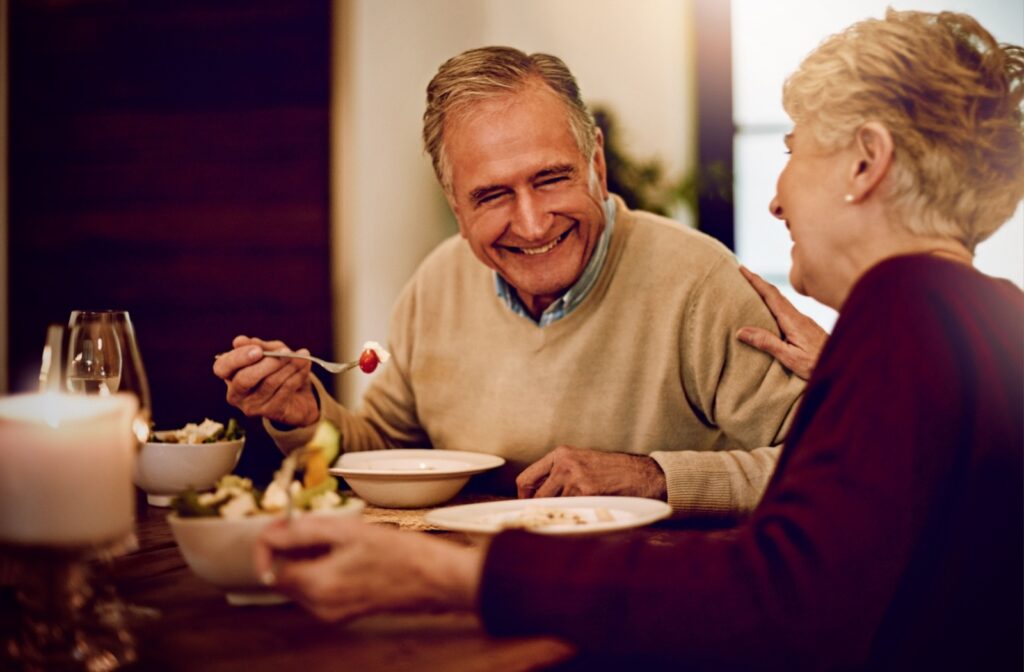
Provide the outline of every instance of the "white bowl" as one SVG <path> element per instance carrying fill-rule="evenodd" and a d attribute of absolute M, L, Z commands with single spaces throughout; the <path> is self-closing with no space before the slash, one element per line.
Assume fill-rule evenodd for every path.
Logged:
<path fill-rule="evenodd" d="M 504 464 L 504 459 L 490 454 L 432 449 L 394 449 L 379 451 L 363 451 L 343 454 L 330 470 L 331 474 L 342 477 L 357 495 L 374 505 L 386 508 L 423 508 L 443 503 L 456 495 L 473 475 L 499 467 Z"/>
<path fill-rule="evenodd" d="M 244 438 L 238 440 L 196 444 L 149 442 L 144 444 L 136 462 L 133 480 L 135 484 L 147 493 L 147 501 L 154 506 L 169 506 L 176 495 L 190 488 L 201 490 L 213 488 L 217 480 L 233 471 L 238 462 L 244 446 Z"/>
<path fill-rule="evenodd" d="M 183 518 L 172 512 L 167 518 L 173 535 L 186 562 L 197 576 L 225 590 L 227 601 L 232 604 L 271 604 L 285 602 L 286 598 L 264 586 L 257 575 L 253 560 L 253 551 L 255 540 L 266 525 L 282 517 L 283 513 L 267 514 L 238 518 L 204 517 Z M 340 517 L 359 516 L 365 505 L 361 500 L 350 497 L 343 506 L 321 511 L 296 513 L 295 515 L 335 516 Z"/>

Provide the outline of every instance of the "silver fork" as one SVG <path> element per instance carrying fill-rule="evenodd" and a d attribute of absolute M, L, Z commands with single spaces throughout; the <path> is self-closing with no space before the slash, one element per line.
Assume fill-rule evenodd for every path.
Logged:
<path fill-rule="evenodd" d="M 345 372 L 359 365 L 358 360 L 345 363 L 330 362 L 314 356 L 301 354 L 294 352 L 280 350 L 278 351 L 264 351 L 264 356 L 283 358 L 295 358 L 307 360 L 315 363 L 319 365 L 329 372 L 337 374 Z"/>

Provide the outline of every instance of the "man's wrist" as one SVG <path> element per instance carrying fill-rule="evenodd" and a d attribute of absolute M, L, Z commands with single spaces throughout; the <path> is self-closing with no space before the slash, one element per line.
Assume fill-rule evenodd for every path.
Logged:
<path fill-rule="evenodd" d="M 321 413 L 320 400 L 318 392 L 315 386 L 311 384 L 310 386 L 314 404 L 311 411 L 308 411 L 302 418 L 298 418 L 296 423 L 268 419 L 273 428 L 279 431 L 291 431 L 295 429 L 308 426 L 317 423 L 320 419 Z"/>
<path fill-rule="evenodd" d="M 667 501 L 668 496 L 667 487 L 667 480 L 664 472 L 659 463 L 649 456 L 644 456 L 645 467 L 648 474 L 646 480 L 650 487 L 648 496 L 652 498 Z"/>
<path fill-rule="evenodd" d="M 303 420 L 299 426 L 303 427 L 308 426 L 315 424 L 320 420 L 321 412 L 319 407 L 317 404 L 312 410 Z"/>

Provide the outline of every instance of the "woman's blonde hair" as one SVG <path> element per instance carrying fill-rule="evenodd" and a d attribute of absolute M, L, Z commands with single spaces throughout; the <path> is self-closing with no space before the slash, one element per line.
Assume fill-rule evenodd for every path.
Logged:
<path fill-rule="evenodd" d="M 783 105 L 795 123 L 803 123 L 825 149 L 839 149 L 852 143 L 855 133 L 866 121 L 882 122 L 894 137 L 894 159 L 883 194 L 915 234 L 944 236 L 960 241 L 972 250 L 1010 218 L 1024 194 L 1024 128 L 1021 105 L 1024 94 L 1024 48 L 999 43 L 976 21 L 968 15 L 946 12 L 936 14 L 888 9 L 884 20 L 864 20 L 829 38 L 813 51 L 784 85 Z"/>
<path fill-rule="evenodd" d="M 451 195 L 451 168 L 446 155 L 444 143 L 445 124 L 476 102 L 519 92 L 529 84 L 537 82 L 547 85 L 565 105 L 571 132 L 582 155 L 589 159 L 594 150 L 596 124 L 582 100 L 577 82 L 563 61 L 554 56 L 541 53 L 528 55 L 519 50 L 507 47 L 485 47 L 467 51 L 446 61 L 440 68 L 427 87 L 427 104 L 423 119 L 423 137 L 425 149 L 431 158 L 436 175 L 446 193 Z"/>

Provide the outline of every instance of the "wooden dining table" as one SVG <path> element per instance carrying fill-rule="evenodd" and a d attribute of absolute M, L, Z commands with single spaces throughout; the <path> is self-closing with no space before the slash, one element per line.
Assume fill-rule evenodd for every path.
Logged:
<path fill-rule="evenodd" d="M 253 606 L 231 606 L 222 590 L 201 579 L 190 570 L 177 547 L 167 521 L 168 509 L 146 506 L 143 500 L 139 508 L 136 525 L 137 548 L 114 561 L 112 575 L 119 594 L 136 615 L 130 629 L 136 637 L 139 660 L 127 669 L 135 670 L 255 671 L 262 670 L 330 670 L 411 672 L 425 670 L 472 672 L 541 670 L 571 662 L 575 652 L 568 644 L 549 637 L 499 638 L 489 636 L 476 616 L 469 613 L 426 613 L 373 615 L 344 623 L 323 623 L 295 603 Z M 422 531 L 461 543 L 473 543 L 463 533 L 439 531 L 421 523 L 421 512 L 388 510 L 367 507 L 364 517 L 372 523 Z"/>
<path fill-rule="evenodd" d="M 539 670 L 570 672 L 599 669 L 639 669 L 636 657 L 612 665 L 606 656 L 596 659 L 553 637 L 491 637 L 475 614 L 462 612 L 378 614 L 342 623 L 324 623 L 296 604 L 237 606 L 229 604 L 224 591 L 193 574 L 180 552 L 167 521 L 169 509 L 149 506 L 140 492 L 133 543 L 110 562 L 94 566 L 93 577 L 104 577 L 127 606 L 128 631 L 133 635 L 137 660 L 123 668 L 128 671 L 227 671 L 296 670 L 318 672 L 323 670 L 420 672 L 425 671 L 492 672 Z M 440 537 L 462 545 L 480 542 L 464 533 L 438 529 L 423 518 L 429 509 L 403 510 L 367 506 L 362 515 L 367 522 Z M 700 522 L 669 519 L 623 533 L 642 535 L 654 544 L 665 543 L 686 529 L 706 529 Z M 10 585 L 0 584 L 0 634 L 7 638 L 19 625 L 18 605 Z M 447 505 L 495 500 L 500 498 L 463 493 Z M 0 670 L 12 660 L 0 653 Z"/>

